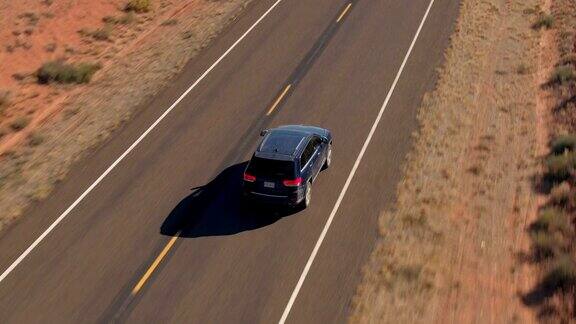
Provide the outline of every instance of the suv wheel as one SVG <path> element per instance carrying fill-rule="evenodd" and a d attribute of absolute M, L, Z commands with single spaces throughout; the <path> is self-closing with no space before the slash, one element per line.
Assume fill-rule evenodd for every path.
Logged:
<path fill-rule="evenodd" d="M 302 202 L 302 207 L 305 208 L 309 207 L 311 200 L 312 190 L 312 186 L 311 182 L 308 182 L 306 186 L 305 192 L 305 196 Z"/>
<path fill-rule="evenodd" d="M 330 168 L 329 167 L 331 163 L 332 151 L 332 145 L 330 142 L 328 149 L 325 161 L 323 166 L 323 170 L 324 169 Z"/>

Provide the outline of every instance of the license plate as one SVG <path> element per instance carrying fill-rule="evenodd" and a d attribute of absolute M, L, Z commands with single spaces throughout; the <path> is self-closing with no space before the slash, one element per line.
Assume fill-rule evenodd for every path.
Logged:
<path fill-rule="evenodd" d="M 275 183 L 273 182 L 264 182 L 264 187 L 269 188 L 275 188 Z"/>

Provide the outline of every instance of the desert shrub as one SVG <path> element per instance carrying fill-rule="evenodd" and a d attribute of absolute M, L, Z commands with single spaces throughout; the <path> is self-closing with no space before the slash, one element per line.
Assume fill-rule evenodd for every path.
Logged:
<path fill-rule="evenodd" d="M 570 184 L 566 181 L 561 183 L 558 186 L 554 186 L 551 191 L 550 198 L 551 203 L 562 206 L 566 205 L 570 200 Z"/>
<path fill-rule="evenodd" d="M 124 10 L 127 11 L 131 11 L 139 13 L 147 12 L 151 10 L 152 4 L 151 0 L 129 0 L 125 6 Z"/>
<path fill-rule="evenodd" d="M 36 13 L 32 12 L 26 12 L 17 16 L 19 17 L 17 18 L 23 19 L 27 19 L 29 25 L 36 25 L 39 20 L 39 16 Z"/>
<path fill-rule="evenodd" d="M 167 20 L 162 22 L 161 25 L 164 26 L 170 26 L 175 25 L 179 22 L 178 21 L 177 19 L 169 19 Z"/>
<path fill-rule="evenodd" d="M 556 83 L 563 84 L 566 82 L 576 79 L 576 74 L 573 67 L 569 65 L 563 65 L 555 68 L 555 69 L 550 77 L 549 83 Z"/>
<path fill-rule="evenodd" d="M 3 113 L 4 109 L 10 105 L 10 98 L 11 92 L 6 90 L 0 90 L 0 114 Z"/>
<path fill-rule="evenodd" d="M 42 134 L 37 132 L 32 132 L 28 137 L 28 142 L 30 146 L 37 146 L 43 143 L 45 139 L 45 138 Z"/>
<path fill-rule="evenodd" d="M 524 63 L 522 63 L 518 65 L 516 69 L 517 74 L 519 74 L 524 75 L 529 73 L 530 72 L 530 68 Z"/>
<path fill-rule="evenodd" d="M 545 276 L 542 280 L 541 285 L 548 288 L 553 289 L 561 289 L 565 290 L 572 289 L 576 286 L 576 267 L 574 263 L 570 257 L 566 256 L 559 259 L 551 269 Z"/>
<path fill-rule="evenodd" d="M 539 29 L 544 28 L 548 29 L 552 27 L 554 24 L 554 18 L 552 15 L 541 13 L 538 18 L 532 27 L 535 29 Z"/>
<path fill-rule="evenodd" d="M 111 25 L 120 24 L 124 25 L 131 24 L 135 19 L 135 15 L 133 11 L 128 11 L 121 16 L 119 17 L 110 16 L 106 16 L 102 19 L 105 24 Z"/>
<path fill-rule="evenodd" d="M 44 64 L 36 73 L 39 83 L 46 84 L 53 82 L 62 83 L 88 83 L 95 72 L 101 68 L 101 65 L 97 63 L 86 63 L 70 64 L 60 61 L 52 61 Z"/>
<path fill-rule="evenodd" d="M 118 23 L 125 25 L 133 23 L 135 19 L 135 15 L 134 12 L 130 11 L 126 13 L 118 19 Z"/>
<path fill-rule="evenodd" d="M 574 162 L 575 160 L 573 152 L 569 154 L 555 155 L 549 156 L 546 160 L 547 173 L 547 177 L 551 180 L 560 182 L 566 180 L 570 176 L 572 171 L 574 167 Z"/>
<path fill-rule="evenodd" d="M 531 230 L 534 232 L 560 232 L 564 234 L 569 234 L 571 230 L 571 224 L 569 218 L 562 210 L 552 207 L 541 210 L 536 221 L 531 225 Z"/>
<path fill-rule="evenodd" d="M 55 43 L 49 43 L 44 46 L 44 50 L 48 52 L 54 52 L 56 50 L 57 46 L 57 44 Z"/>
<path fill-rule="evenodd" d="M 557 235 L 546 231 L 539 231 L 530 233 L 532 244 L 532 249 L 533 257 L 537 260 L 542 260 L 550 258 L 558 254 L 562 247 L 562 244 Z"/>
<path fill-rule="evenodd" d="M 19 131 L 23 129 L 30 123 L 30 118 L 28 117 L 22 116 L 13 120 L 10 124 L 10 128 L 15 131 Z"/>
<path fill-rule="evenodd" d="M 576 149 L 576 135 L 572 134 L 567 134 L 569 135 L 562 135 L 557 137 L 552 141 L 551 145 L 551 149 L 554 154 L 559 155 L 557 154 L 562 154 L 566 151 L 575 151 Z"/>
<path fill-rule="evenodd" d="M 106 26 L 98 29 L 91 32 L 90 31 L 90 36 L 91 36 L 96 40 L 109 40 L 110 38 L 111 33 L 112 29 L 109 25 Z"/>
<path fill-rule="evenodd" d="M 571 54 L 564 55 L 561 59 L 559 64 L 562 65 L 570 65 L 576 66 L 576 53 L 569 53 Z"/>

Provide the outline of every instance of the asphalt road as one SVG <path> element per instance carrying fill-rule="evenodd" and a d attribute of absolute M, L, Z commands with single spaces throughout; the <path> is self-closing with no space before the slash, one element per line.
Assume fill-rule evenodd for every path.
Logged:
<path fill-rule="evenodd" d="M 278 323 L 387 95 L 431 0 L 300 0 L 283 0 L 108 174 L 0 283 L 0 323 L 124 322 Z M 287 323 L 328 323 L 345 321 L 364 265 L 377 236 L 377 218 L 384 209 L 392 207 L 402 162 L 409 149 L 411 134 L 416 128 L 415 114 L 424 93 L 435 85 L 435 70 L 440 64 L 460 4 L 455 0 L 435 0 L 430 12 L 380 122 L 290 310 Z M 0 238 L 0 271 L 5 271 L 153 122 L 273 5 L 273 0 L 257 0 L 217 41 L 187 66 L 181 76 L 151 102 L 141 108 L 135 118 L 74 168 L 69 176 L 48 199 L 36 205 Z M 319 125 L 330 129 L 334 135 L 334 154 L 331 168 L 321 173 L 314 185 L 312 206 L 303 212 L 291 213 L 262 210 L 240 213 L 238 198 L 242 169 L 258 141 L 260 129 L 291 123 Z"/>

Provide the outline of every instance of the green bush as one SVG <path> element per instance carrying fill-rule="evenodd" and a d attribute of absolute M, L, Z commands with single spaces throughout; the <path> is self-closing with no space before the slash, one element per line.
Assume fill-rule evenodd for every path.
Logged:
<path fill-rule="evenodd" d="M 569 135 L 562 135 L 557 137 L 552 141 L 551 145 L 551 149 L 553 153 L 557 155 L 565 153 L 565 151 L 575 151 L 576 149 L 576 135 L 572 134 L 567 134 Z"/>
<path fill-rule="evenodd" d="M 129 0 L 125 6 L 125 11 L 133 11 L 139 13 L 147 12 L 151 10 L 152 4 L 151 0 Z"/>
<path fill-rule="evenodd" d="M 91 79 L 95 72 L 101 68 L 101 65 L 97 63 L 85 63 L 71 64 L 60 61 L 52 61 L 44 64 L 36 73 L 39 84 L 47 84 L 52 82 L 63 83 L 88 83 Z"/>
<path fill-rule="evenodd" d="M 563 66 L 558 66 L 553 72 L 550 78 L 549 82 L 552 83 L 556 83 L 563 84 L 569 81 L 574 80 L 576 79 L 576 72 L 575 72 L 573 67 L 569 65 L 561 65 Z"/>
<path fill-rule="evenodd" d="M 555 155 L 551 155 L 546 159 L 547 175 L 551 180 L 556 181 L 563 181 L 567 179 L 571 174 L 574 168 L 574 164 L 575 160 L 574 153 L 568 153 L 570 154 Z"/>
<path fill-rule="evenodd" d="M 576 284 L 576 267 L 574 263 L 569 256 L 565 256 L 567 257 L 560 258 L 552 268 L 542 280 L 542 285 L 551 289 L 562 289 L 566 290 L 575 288 Z"/>
<path fill-rule="evenodd" d="M 533 25 L 532 27 L 535 29 L 539 29 L 544 28 L 548 29 L 552 27 L 554 24 L 554 19 L 553 15 L 541 13 L 543 14 L 540 14 L 537 20 Z"/>
<path fill-rule="evenodd" d="M 537 219 L 531 226 L 531 230 L 537 232 L 560 232 L 564 234 L 569 234 L 571 230 L 571 224 L 569 219 L 567 215 L 561 210 L 559 208 L 549 207 L 541 210 Z"/>
<path fill-rule="evenodd" d="M 545 259 L 550 258 L 558 254 L 562 247 L 562 244 L 560 240 L 557 235 L 544 231 L 539 231 L 530 233 L 532 244 L 532 251 L 534 256 L 536 260 L 541 260 Z"/>

